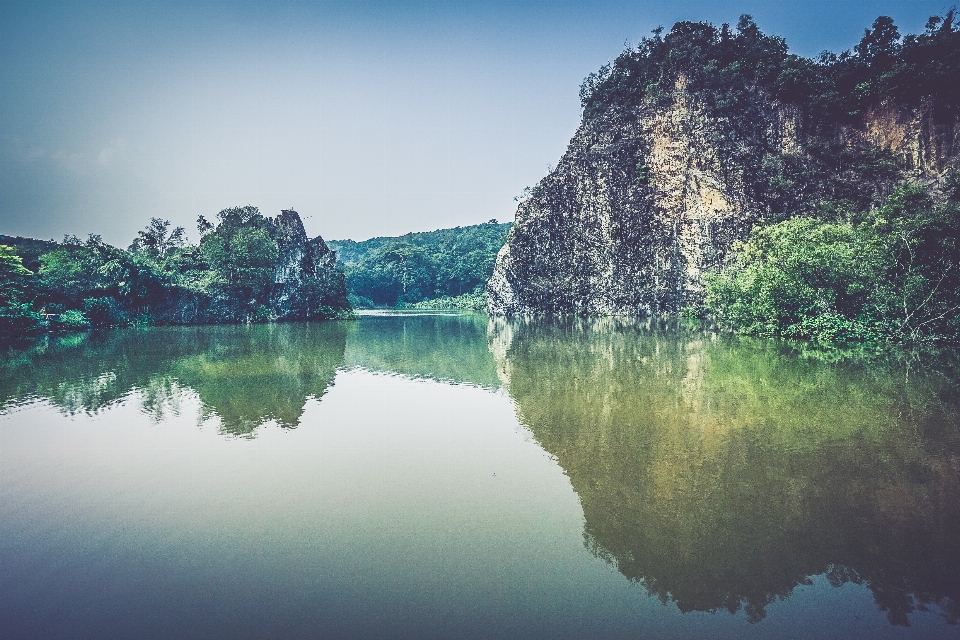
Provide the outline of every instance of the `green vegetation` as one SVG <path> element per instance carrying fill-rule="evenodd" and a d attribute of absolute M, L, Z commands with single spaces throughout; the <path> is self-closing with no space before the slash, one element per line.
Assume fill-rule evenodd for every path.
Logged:
<path fill-rule="evenodd" d="M 45 327 L 44 317 L 34 310 L 31 301 L 35 294 L 36 284 L 34 274 L 24 267 L 20 258 L 12 247 L 0 244 L 0 335 L 7 334 L 34 332 Z"/>
<path fill-rule="evenodd" d="M 497 253 L 502 246 L 510 224 L 500 224 L 492 220 L 484 224 L 418 233 L 409 233 L 399 237 L 381 237 L 359 242 L 349 240 L 329 242 L 329 246 L 337 252 L 338 263 L 342 265 L 351 302 L 356 307 L 395 307 L 485 309 L 483 289 L 492 272 Z"/>
<path fill-rule="evenodd" d="M 479 286 L 474 292 L 468 293 L 453 297 L 449 296 L 444 296 L 408 305 L 406 308 L 428 310 L 459 310 L 482 311 L 486 309 L 486 294 Z"/>
<path fill-rule="evenodd" d="M 584 81 L 580 91 L 585 118 L 634 119 L 638 110 L 669 108 L 679 87 L 686 87 L 716 127 L 710 136 L 721 166 L 742 167 L 744 194 L 765 209 L 756 215 L 752 237 L 736 245 L 723 273 L 706 275 L 706 308 L 722 326 L 745 334 L 815 341 L 832 345 L 885 341 L 959 341 L 960 263 L 957 175 L 942 174 L 932 187 L 903 181 L 913 162 L 869 142 L 869 136 L 848 135 L 885 110 L 895 113 L 922 110 L 932 140 L 940 126 L 949 140 L 960 109 L 960 35 L 953 10 L 930 19 L 923 34 L 902 36 L 890 17 L 879 16 L 852 51 L 810 59 L 790 54 L 783 39 L 763 34 L 749 16 L 742 16 L 736 27 L 680 21 L 666 35 L 659 29 Z M 764 122 L 772 103 L 799 116 L 804 151 L 784 152 L 778 140 L 756 122 Z M 635 184 L 647 186 L 646 166 L 637 164 Z"/>
<path fill-rule="evenodd" d="M 946 178 L 944 192 L 934 197 L 927 188 L 917 185 L 901 185 L 881 207 L 856 215 L 857 222 L 826 222 L 810 218 L 796 218 L 755 229 L 748 241 L 735 245 L 736 259 L 720 273 L 707 276 L 706 307 L 721 325 L 746 334 L 816 341 L 829 344 L 875 341 L 917 342 L 934 340 L 955 341 L 960 339 L 960 173 Z"/>
<path fill-rule="evenodd" d="M 197 222 L 202 237 L 197 245 L 190 244 L 182 227 L 171 228 L 169 221 L 153 218 L 125 250 L 107 244 L 94 234 L 84 241 L 70 235 L 60 243 L 2 236 L 14 246 L 0 249 L 0 335 L 24 335 L 49 329 L 64 330 L 114 326 L 264 322 L 275 320 L 287 309 L 286 317 L 332 319 L 352 317 L 351 307 L 480 310 L 486 308 L 483 290 L 510 224 L 487 223 L 479 225 L 356 242 L 351 240 L 331 242 L 329 246 L 338 252 L 339 265 L 321 277 L 306 269 L 291 290 L 273 281 L 288 233 L 279 222 L 264 216 L 253 206 L 221 210 L 215 225 L 202 217 Z M 18 253 L 27 256 L 34 271 L 25 267 Z M 327 245 L 317 249 L 325 257 Z"/>
<path fill-rule="evenodd" d="M 955 11 L 929 19 L 924 34 L 901 37 L 891 18 L 880 15 L 853 51 L 836 54 L 825 52 L 815 60 L 789 54 L 784 39 L 763 34 L 749 15 L 743 15 L 734 31 L 725 23 L 719 29 L 710 23 L 678 22 L 665 37 L 660 27 L 635 48 L 629 47 L 614 62 L 589 75 L 582 84 L 580 95 L 584 110 L 595 114 L 611 104 L 632 105 L 669 98 L 669 90 L 682 76 L 688 83 L 714 91 L 713 109 L 731 115 L 753 104 L 750 95 L 755 88 L 769 89 L 777 99 L 807 108 L 810 114 L 825 123 L 856 122 L 859 115 L 887 100 L 916 106 L 922 97 L 931 97 L 946 110 L 960 108 L 960 88 L 955 81 L 960 69 L 959 33 L 955 24 Z"/>
<path fill-rule="evenodd" d="M 568 318 L 496 322 L 489 336 L 517 415 L 535 439 L 562 467 L 583 506 L 585 547 L 664 602 L 674 601 L 681 611 L 744 611 L 751 622 L 763 620 L 767 607 L 820 573 L 836 588 L 848 582 L 866 585 L 893 625 L 908 625 L 910 613 L 930 607 L 954 625 L 960 618 L 960 539 L 954 534 L 960 521 L 960 489 L 955 471 L 960 460 L 960 398 L 956 392 L 960 362 L 956 350 L 929 348 L 921 357 L 900 348 L 870 359 L 849 358 L 837 363 L 797 356 L 792 344 L 734 336 L 718 336 L 674 322 Z"/>
<path fill-rule="evenodd" d="M 200 244 L 189 245 L 183 227 L 171 229 L 169 221 L 153 218 L 126 250 L 108 245 L 96 234 L 83 241 L 71 235 L 59 243 L 5 237 L 13 246 L 0 245 L 0 336 L 23 335 L 50 329 L 64 330 L 129 325 L 264 322 L 283 317 L 307 319 L 343 317 L 351 313 L 341 273 L 329 269 L 321 278 L 315 264 L 299 264 L 304 273 L 292 284 L 274 282 L 281 246 L 290 231 L 250 206 L 221 210 L 216 225 L 199 218 Z M 305 251 L 328 256 L 328 248 L 320 241 L 308 241 Z M 18 253 L 26 256 L 33 271 L 25 267 Z M 279 295 L 282 287 L 294 290 L 284 297 Z"/>
<path fill-rule="evenodd" d="M 661 28 L 584 80 L 580 93 L 585 118 L 634 119 L 638 109 L 669 107 L 675 87 L 684 85 L 697 94 L 697 104 L 717 126 L 710 138 L 721 166 L 743 167 L 745 194 L 767 206 L 764 222 L 775 222 L 800 214 L 838 221 L 849 211 L 863 211 L 876 203 L 901 176 L 901 161 L 887 150 L 843 135 L 844 127 L 860 126 L 871 111 L 886 108 L 924 108 L 935 125 L 949 126 L 960 110 L 960 38 L 952 10 L 943 17 L 931 17 L 923 34 L 902 36 L 889 17 L 879 16 L 852 52 L 824 53 L 814 60 L 788 53 L 784 39 L 763 34 L 749 16 L 742 16 L 736 29 L 699 22 L 679 22 L 664 36 Z M 805 152 L 783 153 L 764 127 L 757 127 L 771 98 L 801 117 Z M 644 164 L 637 165 L 635 182 L 640 185 L 648 183 Z"/>

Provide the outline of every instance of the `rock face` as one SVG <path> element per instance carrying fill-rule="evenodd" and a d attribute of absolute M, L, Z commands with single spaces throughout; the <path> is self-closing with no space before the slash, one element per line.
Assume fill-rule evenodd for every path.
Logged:
<path fill-rule="evenodd" d="M 272 219 L 272 236 L 278 244 L 278 258 L 274 271 L 274 283 L 271 293 L 271 305 L 279 320 L 306 319 L 320 315 L 328 315 L 337 311 L 350 308 L 347 300 L 343 274 L 336 267 L 336 256 L 320 236 L 309 240 L 298 212 L 291 210 L 282 210 L 278 216 Z"/>
<path fill-rule="evenodd" d="M 705 89 L 703 79 L 693 82 L 680 73 L 656 99 L 609 101 L 586 115 L 561 160 L 518 207 L 515 222 L 487 287 L 488 311 L 497 315 L 574 313 L 590 315 L 646 315 L 677 311 L 702 303 L 704 273 L 717 270 L 730 258 L 733 242 L 747 238 L 755 223 L 774 222 L 796 215 L 820 215 L 828 202 L 852 202 L 854 210 L 863 211 L 878 203 L 905 177 L 932 182 L 959 163 L 960 127 L 955 112 L 946 112 L 927 99 L 910 108 L 887 102 L 851 121 L 826 122 L 809 108 L 775 100 L 765 88 L 746 89 L 742 108 L 724 111 L 716 87 Z"/>

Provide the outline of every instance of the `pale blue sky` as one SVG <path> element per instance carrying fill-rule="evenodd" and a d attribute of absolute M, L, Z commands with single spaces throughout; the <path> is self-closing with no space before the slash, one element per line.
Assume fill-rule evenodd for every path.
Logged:
<path fill-rule="evenodd" d="M 195 220 L 231 206 L 253 204 L 268 216 L 292 206 L 304 216 L 308 233 L 331 239 L 356 239 L 513 218 L 516 194 L 538 181 L 559 158 L 580 120 L 578 89 L 583 77 L 659 26 L 690 19 L 735 23 L 741 13 L 750 13 L 764 32 L 783 36 L 793 52 L 808 55 L 851 48 L 877 15 L 891 15 L 903 33 L 921 31 L 928 17 L 950 8 L 941 1 L 836 2 L 820 0 L 773 2 L 692 0 L 679 2 L 611 1 L 227 2 L 0 2 L 0 233 L 59 239 L 65 234 L 99 233 L 110 243 L 125 246 L 152 215 L 172 220 L 196 239 Z"/>

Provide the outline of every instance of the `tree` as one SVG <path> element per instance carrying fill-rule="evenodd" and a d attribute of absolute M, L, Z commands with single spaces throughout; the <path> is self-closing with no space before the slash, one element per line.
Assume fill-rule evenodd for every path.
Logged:
<path fill-rule="evenodd" d="M 156 262 L 144 253 L 132 253 L 105 243 L 99 236 L 92 234 L 84 243 L 70 236 L 56 249 L 41 255 L 39 272 L 45 295 L 45 302 L 48 307 L 64 309 L 85 309 L 89 314 L 91 304 L 98 310 L 89 316 L 95 325 L 111 325 L 125 324 L 138 316 L 149 316 L 153 309 L 167 304 L 171 296 L 171 279 L 159 271 Z"/>
<path fill-rule="evenodd" d="M 859 57 L 872 66 L 883 68 L 889 67 L 900 53 L 900 35 L 891 17 L 885 16 L 879 16 L 873 23 L 872 30 L 865 30 L 864 36 L 855 49 Z"/>
<path fill-rule="evenodd" d="M 0 306 L 8 306 L 15 303 L 21 303 L 32 297 L 34 286 L 34 275 L 23 266 L 21 258 L 12 247 L 5 245 L 0 245 Z"/>
<path fill-rule="evenodd" d="M 945 180 L 946 200 L 939 203 L 935 202 L 926 188 L 918 185 L 904 185 L 895 191 L 883 206 L 874 211 L 871 223 L 863 225 L 864 240 L 877 246 L 885 256 L 884 269 L 877 281 L 875 303 L 887 326 L 887 332 L 906 340 L 942 339 L 955 340 L 960 336 L 960 189 L 960 174 L 954 173 Z"/>
<path fill-rule="evenodd" d="M 113 283 L 105 268 L 113 257 L 109 253 L 108 247 L 101 242 L 98 237 L 92 235 L 85 244 L 73 237 L 67 237 L 59 248 L 44 254 L 40 258 L 40 275 L 43 283 L 50 291 L 67 303 L 77 303 L 85 297 L 94 294 L 102 295 Z"/>
<path fill-rule="evenodd" d="M 146 228 L 138 232 L 138 237 L 134 239 L 130 246 L 128 251 L 142 253 L 155 260 L 160 261 L 167 257 L 173 250 L 184 245 L 187 240 L 184 228 L 179 226 L 168 232 L 171 224 L 169 220 L 163 220 L 154 216 Z"/>
<path fill-rule="evenodd" d="M 279 250 L 277 242 L 271 236 L 271 227 L 268 220 L 262 216 L 256 207 L 248 206 L 222 210 L 218 215 L 220 222 L 216 229 L 203 236 L 200 247 L 203 258 L 215 273 L 215 280 L 229 292 L 229 296 L 247 307 L 252 300 L 254 307 L 268 304 L 270 291 Z"/>
<path fill-rule="evenodd" d="M 34 310 L 31 299 L 35 296 L 35 276 L 23 266 L 21 258 L 12 247 L 0 244 L 0 337 L 11 335 L 33 333 L 43 329 L 46 325 L 44 318 Z"/>

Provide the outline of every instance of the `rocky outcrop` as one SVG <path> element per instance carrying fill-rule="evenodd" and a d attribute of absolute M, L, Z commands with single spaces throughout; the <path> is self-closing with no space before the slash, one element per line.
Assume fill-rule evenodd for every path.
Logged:
<path fill-rule="evenodd" d="M 865 210 L 881 201 L 905 176 L 931 183 L 958 164 L 960 125 L 955 113 L 936 108 L 932 101 L 922 100 L 918 108 L 885 103 L 859 117 L 859 122 L 829 122 L 808 108 L 778 101 L 762 88 L 751 89 L 745 105 L 732 112 L 724 108 L 715 88 L 708 90 L 680 74 L 665 94 L 652 99 L 611 101 L 586 115 L 561 160 L 518 207 L 515 223 L 499 256 L 487 289 L 489 312 L 500 315 L 575 314 L 640 316 L 673 312 L 702 303 L 704 273 L 719 269 L 730 257 L 734 242 L 745 239 L 756 223 L 778 221 L 794 215 L 820 215 L 828 202 L 852 203 L 854 210 Z"/>
<path fill-rule="evenodd" d="M 278 246 L 278 258 L 274 273 L 274 283 L 271 294 L 271 305 L 280 320 L 305 319 L 348 308 L 343 273 L 336 268 L 336 256 L 320 236 L 309 240 L 298 212 L 291 210 L 282 210 L 280 215 L 272 219 L 272 234 Z"/>

